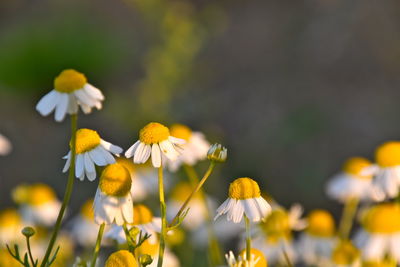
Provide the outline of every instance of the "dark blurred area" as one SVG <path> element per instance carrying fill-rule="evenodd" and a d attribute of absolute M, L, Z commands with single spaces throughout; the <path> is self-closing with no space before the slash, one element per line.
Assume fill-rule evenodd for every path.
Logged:
<path fill-rule="evenodd" d="M 298 1 L 187 1 L 152 0 L 98 1 L 90 0 L 54 1 L 0 0 L 0 132 L 10 139 L 15 149 L 10 156 L 0 158 L 0 208 L 11 205 L 10 192 L 18 183 L 40 181 L 55 187 L 61 199 L 67 178 L 61 171 L 64 161 L 60 158 L 68 152 L 69 122 L 55 123 L 52 115 L 43 119 L 35 110 L 35 105 L 42 96 L 53 88 L 53 79 L 63 69 L 74 68 L 86 74 L 90 83 L 101 89 L 106 96 L 103 110 L 79 118 L 79 126 L 98 130 L 104 139 L 126 148 L 137 138 L 138 130 L 149 121 L 159 121 L 167 125 L 177 122 L 184 123 L 205 133 L 211 142 L 221 142 L 229 148 L 229 161 L 219 167 L 220 172 L 207 182 L 206 189 L 220 200 L 225 200 L 229 182 L 240 176 L 254 177 L 277 201 L 287 206 L 294 202 L 301 202 L 306 208 L 330 208 L 337 211 L 339 207 L 324 196 L 324 184 L 331 175 L 338 171 L 346 158 L 359 155 L 373 158 L 374 148 L 385 140 L 399 139 L 400 133 L 399 77 L 400 61 L 400 1 L 368 1 L 320 0 Z M 80 182 L 74 189 L 72 204 L 76 209 L 88 196 L 94 196 L 96 183 Z"/>

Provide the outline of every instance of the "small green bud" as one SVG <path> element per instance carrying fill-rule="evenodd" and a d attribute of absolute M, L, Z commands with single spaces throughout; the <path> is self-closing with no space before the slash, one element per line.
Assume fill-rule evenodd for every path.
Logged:
<path fill-rule="evenodd" d="M 130 237 L 134 240 L 136 240 L 136 238 L 139 234 L 140 233 L 140 229 L 136 227 L 132 227 L 129 231 L 129 233 Z"/>
<path fill-rule="evenodd" d="M 151 264 L 153 261 L 152 257 L 150 255 L 146 254 L 142 254 L 139 259 L 140 265 L 144 267 Z"/>
<path fill-rule="evenodd" d="M 29 237 L 33 236 L 36 232 L 35 232 L 34 228 L 33 228 L 29 226 L 25 227 L 24 227 L 21 232 L 24 236 L 29 238 Z"/>
<path fill-rule="evenodd" d="M 212 145 L 208 151 L 207 156 L 208 159 L 215 162 L 222 163 L 226 161 L 227 157 L 227 149 L 220 144 L 216 143 Z"/>

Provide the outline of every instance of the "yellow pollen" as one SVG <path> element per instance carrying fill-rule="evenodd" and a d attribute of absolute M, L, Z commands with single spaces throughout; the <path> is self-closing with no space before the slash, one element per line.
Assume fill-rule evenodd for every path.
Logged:
<path fill-rule="evenodd" d="M 291 230 L 289 221 L 289 217 L 286 211 L 282 209 L 276 209 L 271 212 L 271 213 L 266 219 L 264 223 L 261 223 L 262 228 L 269 237 L 285 237 Z"/>
<path fill-rule="evenodd" d="M 261 195 L 260 189 L 258 185 L 255 181 L 250 178 L 245 177 L 243 178 L 239 178 L 232 182 L 229 187 L 229 198 L 235 199 L 237 200 L 241 199 L 256 198 L 260 197 Z"/>
<path fill-rule="evenodd" d="M 180 124 L 175 124 L 171 126 L 170 129 L 171 136 L 182 139 L 188 141 L 190 138 L 192 134 L 192 130 L 188 127 L 184 125 Z"/>
<path fill-rule="evenodd" d="M 158 253 L 158 249 L 159 245 L 158 242 L 157 242 L 153 244 L 149 242 L 149 239 L 148 239 L 144 241 L 141 246 L 136 249 L 135 251 L 137 251 L 138 255 L 148 254 L 148 255 L 152 256 L 152 257 Z"/>
<path fill-rule="evenodd" d="M 53 201 L 56 200 L 56 195 L 53 189 L 47 185 L 43 184 L 34 184 L 29 187 L 29 193 L 28 204 L 35 206 L 36 206 L 48 203 Z"/>
<path fill-rule="evenodd" d="M 5 228 L 9 227 L 18 226 L 21 224 L 21 218 L 16 209 L 8 208 L 7 209 L 0 211 L 0 228 Z"/>
<path fill-rule="evenodd" d="M 359 259 L 360 255 L 360 251 L 350 242 L 352 241 L 341 241 L 334 249 L 332 253 L 332 261 L 337 265 L 352 265 L 355 261 Z"/>
<path fill-rule="evenodd" d="M 108 165 L 103 171 L 100 178 L 99 185 L 100 190 L 105 194 L 109 196 L 120 197 L 127 195 L 131 189 L 131 184 L 132 182 L 131 177 L 127 169 L 122 165 L 118 163 L 113 163 L 115 164 Z"/>
<path fill-rule="evenodd" d="M 108 258 L 105 264 L 105 267 L 137 267 L 139 266 L 133 254 L 126 250 L 119 250 L 119 251 L 112 253 Z"/>
<path fill-rule="evenodd" d="M 383 144 L 376 149 L 375 154 L 375 158 L 378 165 L 382 167 L 391 167 L 395 166 L 400 165 L 400 142 L 394 141 L 390 142 L 388 142 Z"/>
<path fill-rule="evenodd" d="M 189 183 L 185 182 L 179 182 L 173 189 L 171 193 L 171 198 L 176 201 L 179 202 L 184 202 L 193 190 L 193 188 Z M 192 199 L 196 199 L 200 197 L 199 193 L 198 193 L 192 197 L 194 198 Z"/>
<path fill-rule="evenodd" d="M 307 232 L 311 235 L 318 237 L 331 237 L 334 235 L 335 229 L 335 225 L 334 220 L 331 214 L 328 212 L 324 210 L 314 210 L 309 214 L 308 219 L 308 223 Z"/>
<path fill-rule="evenodd" d="M 258 258 L 258 262 L 252 267 L 266 267 L 268 266 L 267 261 L 264 255 L 260 250 L 253 248 L 252 247 L 250 253 L 252 259 L 254 255 L 254 260 L 257 260 Z M 241 251 L 240 256 L 243 260 L 244 259 L 246 255 L 246 251 L 245 249 Z M 247 258 L 246 260 L 248 260 Z"/>
<path fill-rule="evenodd" d="M 78 90 L 84 87 L 84 86 L 87 82 L 85 75 L 72 69 L 68 69 L 63 71 L 55 78 L 54 83 L 54 89 L 62 93 L 70 93 L 76 90 Z"/>
<path fill-rule="evenodd" d="M 343 167 L 343 171 L 354 176 L 358 178 L 371 179 L 373 175 L 362 175 L 362 171 L 367 167 L 371 166 L 372 164 L 370 161 L 364 158 L 360 157 L 352 157 L 346 161 Z"/>
<path fill-rule="evenodd" d="M 133 179 L 133 175 L 135 172 L 136 167 L 135 166 L 133 163 L 133 161 L 128 159 L 119 157 L 119 158 L 116 159 L 116 162 L 124 166 L 130 173 Z"/>
<path fill-rule="evenodd" d="M 141 225 L 146 224 L 152 221 L 153 217 L 152 213 L 150 209 L 144 205 L 139 204 L 134 206 L 134 220 L 132 224 L 135 225 Z"/>
<path fill-rule="evenodd" d="M 400 205 L 393 203 L 386 203 L 384 204 L 377 205 L 368 210 L 362 218 L 362 223 L 364 227 L 367 231 L 371 233 L 386 234 L 391 234 L 400 232 Z"/>
<path fill-rule="evenodd" d="M 84 128 L 83 129 L 79 129 L 76 133 L 76 154 L 79 154 L 87 152 L 95 148 L 99 145 L 100 145 L 101 138 L 100 137 L 96 131 Z M 71 142 L 69 146 L 72 146 Z"/>
<path fill-rule="evenodd" d="M 169 129 L 165 126 L 159 123 L 152 122 L 152 123 L 147 124 L 145 127 L 140 130 L 139 134 L 139 138 L 141 142 L 148 145 L 151 144 L 159 143 L 165 140 L 167 140 L 170 135 Z"/>
<path fill-rule="evenodd" d="M 90 221 L 93 221 L 94 217 L 93 204 L 93 199 L 90 199 L 85 202 L 81 208 L 80 214 L 86 219 Z"/>

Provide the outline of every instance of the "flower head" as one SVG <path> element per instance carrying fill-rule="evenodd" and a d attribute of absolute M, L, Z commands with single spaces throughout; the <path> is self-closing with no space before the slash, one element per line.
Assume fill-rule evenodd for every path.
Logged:
<path fill-rule="evenodd" d="M 246 252 L 245 250 L 241 252 L 237 259 L 235 257 L 232 251 L 225 255 L 225 257 L 227 261 L 229 267 L 267 267 L 268 265 L 264 255 L 262 252 L 256 249 L 252 248 L 250 252 L 251 257 L 250 259 L 246 259 Z"/>
<path fill-rule="evenodd" d="M 400 205 L 392 203 L 384 203 L 386 204 L 381 204 L 373 207 L 366 212 L 362 219 L 362 225 L 368 232 L 378 234 L 389 234 L 400 233 Z"/>
<path fill-rule="evenodd" d="M 222 163 L 226 161 L 227 157 L 227 149 L 220 144 L 216 143 L 209 148 L 209 149 L 207 153 L 207 158 L 211 161 Z"/>
<path fill-rule="evenodd" d="M 335 248 L 333 249 L 332 256 L 332 260 L 335 265 L 347 266 L 351 266 L 360 259 L 360 251 L 353 245 L 351 241 L 346 240 L 342 240 L 344 241 L 339 242 Z"/>
<path fill-rule="evenodd" d="M 375 152 L 375 158 L 378 165 L 382 167 L 391 167 L 400 165 L 400 142 L 396 141 L 390 141 L 392 142 L 387 142 L 378 147 Z"/>
<path fill-rule="evenodd" d="M 112 253 L 107 260 L 105 264 L 105 267 L 137 267 L 139 266 L 133 254 L 126 250 L 119 250 L 119 251 Z"/>
<path fill-rule="evenodd" d="M 369 174 L 364 174 L 364 170 L 372 165 L 372 164 L 368 159 L 360 157 L 352 157 L 345 162 L 343 166 L 343 172 L 352 175 L 356 178 L 365 179 L 370 179 L 373 177 Z"/>
<path fill-rule="evenodd" d="M 334 235 L 335 231 L 335 225 L 334 220 L 331 214 L 328 212 L 324 210 L 313 210 L 308 216 L 307 220 L 308 222 L 307 233 L 313 236 L 320 237 L 331 237 Z"/>

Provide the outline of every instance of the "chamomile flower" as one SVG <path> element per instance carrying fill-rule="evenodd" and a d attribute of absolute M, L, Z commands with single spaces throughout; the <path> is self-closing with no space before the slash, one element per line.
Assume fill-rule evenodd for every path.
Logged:
<path fill-rule="evenodd" d="M 57 198 L 56 194 L 52 188 L 47 185 L 38 183 L 39 184 L 27 185 L 21 185 L 14 189 L 12 193 L 13 198 L 16 203 L 20 205 L 20 211 L 23 219 L 26 223 L 31 224 L 36 224 L 48 226 L 52 225 L 56 221 L 61 205 L 60 201 Z"/>
<path fill-rule="evenodd" d="M 268 265 L 264 255 L 262 252 L 256 249 L 252 248 L 250 252 L 251 257 L 250 260 L 246 259 L 246 252 L 242 251 L 238 257 L 236 258 L 232 251 L 231 250 L 228 254 L 224 254 L 229 267 L 267 267 Z"/>
<path fill-rule="evenodd" d="M 239 178 L 232 182 L 229 187 L 229 195 L 227 200 L 217 209 L 216 213 L 217 213 L 214 219 L 215 220 L 220 216 L 227 213 L 227 220 L 236 223 L 240 223 L 244 215 L 248 217 L 250 221 L 254 222 L 258 222 L 265 219 L 267 215 L 271 212 L 271 207 L 265 199 L 261 195 L 260 189 L 256 181 L 246 177 L 244 178 Z"/>
<path fill-rule="evenodd" d="M 118 156 L 123 150 L 119 147 L 112 144 L 100 138 L 99 134 L 96 131 L 84 128 L 81 128 L 76 133 L 76 144 L 75 148 L 76 152 L 75 173 L 75 176 L 83 182 L 85 176 L 91 181 L 96 180 L 96 174 L 95 165 L 102 166 L 115 163 L 115 158 L 111 155 L 113 154 Z M 71 151 L 69 151 L 67 155 L 63 158 L 67 160 L 64 167 L 63 172 L 68 171 L 71 163 Z"/>
<path fill-rule="evenodd" d="M 5 246 L 6 244 L 19 243 L 23 242 L 23 237 L 20 232 L 23 224 L 22 219 L 17 210 L 12 208 L 8 208 L 0 211 L 0 248 Z"/>
<path fill-rule="evenodd" d="M 105 267 L 139 267 L 137 260 L 135 258 L 132 253 L 127 250 L 119 250 L 119 251 L 112 253 L 108 258 L 105 263 Z"/>
<path fill-rule="evenodd" d="M 377 261 L 366 261 L 362 262 L 362 266 L 365 267 L 396 267 L 397 265 L 395 260 L 389 259 L 383 259 L 385 260 Z"/>
<path fill-rule="evenodd" d="M 63 120 L 67 114 L 78 114 L 78 106 L 80 106 L 83 112 L 86 114 L 90 113 L 93 107 L 101 110 L 104 97 L 101 91 L 88 83 L 85 75 L 72 69 L 66 69 L 57 76 L 54 81 L 54 89 L 44 96 L 38 103 L 36 109 L 42 116 L 46 116 L 55 110 L 55 120 L 59 122 Z"/>
<path fill-rule="evenodd" d="M 400 142 L 396 141 L 390 141 L 392 142 L 387 142 L 378 147 L 375 152 L 375 157 L 376 165 L 370 169 L 375 176 L 374 184 L 377 188 L 385 193 L 387 197 L 392 198 L 396 197 L 399 193 L 400 181 Z"/>
<path fill-rule="evenodd" d="M 334 247 L 331 258 L 333 265 L 333 266 L 342 267 L 362 267 L 361 262 L 360 251 L 353 245 L 351 241 L 347 240 L 343 240 L 339 242 L 338 242 L 336 246 Z"/>
<path fill-rule="evenodd" d="M 332 251 L 335 242 L 334 238 L 335 232 L 335 225 L 334 220 L 331 214 L 324 210 L 314 210 L 308 215 L 307 220 L 308 225 L 304 233 L 301 234 L 297 243 L 297 248 L 298 254 L 306 265 L 315 265 L 324 266 L 329 264 Z"/>
<path fill-rule="evenodd" d="M 356 245 L 362 252 L 362 259 L 369 261 L 381 261 L 387 257 L 394 259 L 397 263 L 400 263 L 400 205 L 397 203 L 384 203 L 372 207 L 363 214 L 361 220 L 362 228 L 356 235 L 354 240 Z"/>
<path fill-rule="evenodd" d="M 148 240 L 148 239 L 143 242 L 141 246 L 136 249 L 135 252 L 138 256 L 139 259 L 141 255 L 144 255 L 146 254 L 151 256 L 153 260 L 151 264 L 147 265 L 149 267 L 156 267 L 158 262 L 158 258 L 159 242 L 153 243 Z M 167 248 L 166 249 L 164 253 L 163 267 L 180 267 L 180 263 L 178 258 Z"/>
<path fill-rule="evenodd" d="M 171 136 L 169 129 L 165 126 L 159 123 L 152 122 L 148 124 L 140 130 L 139 135 L 139 140 L 132 145 L 125 153 L 125 157 L 129 158 L 133 157 L 133 162 L 138 164 L 145 163 L 151 156 L 153 167 L 158 168 L 164 164 L 163 155 L 169 160 L 173 161 L 177 160 L 180 153 L 180 145 L 182 145 L 186 142 L 184 140 Z"/>
<path fill-rule="evenodd" d="M 384 196 L 379 194 L 374 188 L 372 182 L 373 175 L 365 171 L 373 165 L 369 160 L 359 157 L 353 157 L 346 161 L 341 172 L 333 177 L 328 183 L 326 189 L 327 193 L 330 197 L 339 201 L 343 203 L 348 201 L 351 199 L 357 199 L 365 201 L 377 200 L 381 200 Z"/>
<path fill-rule="evenodd" d="M 98 225 L 103 223 L 108 224 L 114 223 L 120 225 L 133 222 L 133 207 L 131 193 L 130 194 L 131 186 L 131 178 L 128 170 L 120 164 L 116 163 L 107 166 L 103 171 L 100 177 L 99 185 L 97 190 L 94 202 L 94 213 L 95 221 Z"/>
<path fill-rule="evenodd" d="M 180 124 L 175 124 L 170 127 L 170 132 L 171 136 L 187 141 L 182 147 L 183 149 L 181 154 L 176 161 L 167 161 L 167 163 L 169 170 L 174 172 L 177 171 L 182 164 L 195 165 L 199 161 L 206 159 L 208 150 L 210 146 L 209 142 L 206 140 L 204 135 L 200 132 L 194 132 L 188 127 L 184 125 Z"/>
<path fill-rule="evenodd" d="M 12 147 L 11 143 L 4 135 L 0 134 L 0 156 L 4 156 L 10 153 L 12 149 Z"/>

